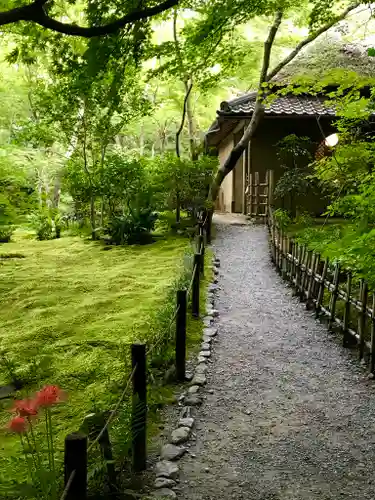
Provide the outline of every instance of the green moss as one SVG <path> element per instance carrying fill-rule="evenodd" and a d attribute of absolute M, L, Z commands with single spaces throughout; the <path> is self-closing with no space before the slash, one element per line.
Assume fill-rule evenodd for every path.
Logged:
<path fill-rule="evenodd" d="M 85 415 L 93 411 L 105 411 L 112 407 L 129 373 L 129 344 L 136 340 L 153 340 L 158 330 L 168 319 L 168 315 L 173 306 L 172 298 L 176 277 L 184 274 L 183 256 L 186 251 L 187 241 L 181 238 L 166 238 L 148 246 L 118 247 L 105 251 L 101 245 L 88 242 L 78 237 L 67 237 L 60 240 L 38 242 L 23 238 L 3 246 L 2 253 L 25 255 L 24 259 L 7 259 L 0 262 L 2 306 L 0 310 L 0 346 L 16 374 L 26 385 L 17 396 L 21 397 L 48 383 L 58 384 L 68 392 L 69 401 L 55 409 L 53 418 L 58 449 L 62 451 L 64 435 L 79 428 Z M 2 489 L 26 479 L 26 468 L 21 456 L 18 438 L 5 433 L 1 436 L 0 455 L 0 482 Z M 4 426 L 9 418 L 10 401 L 4 400 L 0 402 L 0 425 Z M 189 345 L 193 344 L 201 331 L 200 321 L 189 323 Z M 8 383 L 11 373 L 3 364 L 1 368 L 0 384 Z M 121 425 L 124 442 L 128 438 L 126 428 Z"/>

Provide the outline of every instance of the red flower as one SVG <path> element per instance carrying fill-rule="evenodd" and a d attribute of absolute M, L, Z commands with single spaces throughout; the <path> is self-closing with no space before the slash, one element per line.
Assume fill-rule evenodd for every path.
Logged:
<path fill-rule="evenodd" d="M 20 433 L 25 433 L 27 429 L 27 422 L 25 418 L 21 416 L 15 416 L 10 422 L 8 426 L 11 431 L 17 433 L 22 434 Z"/>
<path fill-rule="evenodd" d="M 13 410 L 17 412 L 18 413 L 20 417 L 29 417 L 37 415 L 38 411 L 38 408 L 35 400 L 25 399 L 24 400 L 20 400 L 15 402 Z"/>
<path fill-rule="evenodd" d="M 35 402 L 38 407 L 46 408 L 51 406 L 59 402 L 64 399 L 64 392 L 57 386 L 53 385 L 49 385 L 41 389 L 36 395 Z"/>

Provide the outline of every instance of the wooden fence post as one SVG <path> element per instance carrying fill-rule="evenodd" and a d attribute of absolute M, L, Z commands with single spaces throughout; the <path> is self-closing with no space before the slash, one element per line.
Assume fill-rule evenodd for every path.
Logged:
<path fill-rule="evenodd" d="M 374 374 L 375 368 L 375 293 L 373 293 L 372 309 L 371 318 L 371 351 L 370 368 L 370 372 Z"/>
<path fill-rule="evenodd" d="M 147 401 L 146 370 L 146 348 L 145 344 L 136 343 L 131 345 L 132 365 L 132 370 L 134 371 L 133 380 L 132 417 L 132 464 L 134 472 L 139 472 L 145 470 L 146 466 L 146 435 L 147 413 Z"/>
<path fill-rule="evenodd" d="M 301 277 L 301 263 L 302 259 L 301 258 L 303 250 L 303 248 L 301 245 L 297 244 L 296 253 L 297 262 L 296 263 L 296 277 L 295 290 L 295 294 L 298 295 L 299 294 Z"/>
<path fill-rule="evenodd" d="M 252 216 L 253 214 L 253 175 L 251 172 L 249 175 L 249 186 L 248 205 L 249 215 Z"/>
<path fill-rule="evenodd" d="M 206 240 L 207 244 L 211 244 L 211 239 L 212 231 L 211 233 L 212 227 L 212 218 L 213 214 L 211 209 L 207 211 L 207 213 L 206 218 L 207 216 L 206 223 Z"/>
<path fill-rule="evenodd" d="M 323 270 L 324 265 L 321 261 L 321 256 L 318 252 L 316 259 L 316 269 L 313 287 L 312 296 L 312 300 L 314 308 L 316 307 L 316 303 L 318 295 L 319 287 L 319 283 L 317 279 L 318 274 L 321 277 Z"/>
<path fill-rule="evenodd" d="M 201 255 L 200 264 L 200 271 L 203 277 L 204 275 L 204 265 L 205 253 L 204 238 L 203 234 L 199 236 L 198 245 L 198 253 L 202 254 Z"/>
<path fill-rule="evenodd" d="M 352 277 L 351 273 L 348 273 L 347 278 L 347 285 L 345 305 L 343 320 L 343 346 L 345 347 L 349 345 L 350 343 L 349 325 L 350 323 L 350 305 L 351 307 L 350 299 L 351 291 Z"/>
<path fill-rule="evenodd" d="M 197 318 L 199 317 L 200 301 L 200 280 L 201 256 L 198 252 L 194 256 L 193 276 L 192 297 L 192 315 Z"/>
<path fill-rule="evenodd" d="M 177 305 L 176 328 L 175 351 L 175 360 L 176 372 L 177 380 L 181 381 L 185 381 L 185 374 L 186 352 L 186 324 L 187 302 L 187 290 L 177 290 Z"/>
<path fill-rule="evenodd" d="M 303 302 L 306 298 L 306 292 L 308 291 L 309 279 L 309 274 L 311 263 L 312 251 L 308 249 L 305 253 L 305 261 L 304 265 L 305 269 L 303 278 L 302 287 L 301 299 Z"/>
<path fill-rule="evenodd" d="M 311 309 L 313 303 L 312 299 L 313 293 L 313 289 L 315 282 L 316 271 L 317 261 L 317 256 L 314 252 L 312 259 L 311 272 L 310 280 L 309 278 L 307 292 L 306 309 Z"/>
<path fill-rule="evenodd" d="M 87 497 L 87 448 L 88 440 L 86 435 L 79 432 L 78 432 L 67 435 L 65 439 L 64 472 L 64 482 L 67 489 L 66 500 L 85 500 Z"/>
<path fill-rule="evenodd" d="M 365 333 L 366 319 L 367 307 L 368 289 L 368 285 L 366 281 L 362 279 L 361 282 L 361 288 L 360 297 L 361 307 L 360 314 L 358 322 L 359 338 L 359 360 L 363 359 L 364 355 L 365 339 Z"/>
<path fill-rule="evenodd" d="M 333 289 L 331 297 L 330 306 L 330 313 L 328 325 L 328 329 L 331 329 L 333 325 L 335 322 L 335 316 L 336 306 L 338 295 L 339 282 L 340 272 L 340 265 L 337 261 L 335 268 L 333 280 Z"/>
<path fill-rule="evenodd" d="M 316 307 L 316 317 L 318 317 L 321 311 L 322 303 L 323 305 L 324 293 L 325 281 L 328 270 L 329 262 L 329 261 L 328 257 L 324 263 L 324 265 L 323 270 L 321 276 L 321 281 L 319 284 L 318 294 L 317 298 Z"/>
<path fill-rule="evenodd" d="M 269 170 L 268 179 L 268 207 L 272 207 L 273 206 L 274 186 L 274 170 Z"/>
<path fill-rule="evenodd" d="M 259 172 L 255 172 L 254 174 L 255 178 L 255 216 L 258 217 L 259 211 L 259 183 L 260 185 L 259 176 Z"/>

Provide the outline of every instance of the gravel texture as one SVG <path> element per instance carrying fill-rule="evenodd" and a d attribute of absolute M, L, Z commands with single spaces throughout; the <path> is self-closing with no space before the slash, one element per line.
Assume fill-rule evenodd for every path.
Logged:
<path fill-rule="evenodd" d="M 180 462 L 180 483 L 177 491 L 179 499 L 188 500 L 295 500 L 359 499 L 375 500 L 375 395 L 374 382 L 368 380 L 360 366 L 325 328 L 315 321 L 276 274 L 269 261 L 266 229 L 260 226 L 219 225 L 213 251 L 221 260 L 218 297 L 215 305 L 220 315 L 214 324 L 220 329 L 213 347 L 213 362 L 209 367 L 207 387 L 203 389 L 205 400 L 202 406 L 194 410 L 196 440 Z"/>

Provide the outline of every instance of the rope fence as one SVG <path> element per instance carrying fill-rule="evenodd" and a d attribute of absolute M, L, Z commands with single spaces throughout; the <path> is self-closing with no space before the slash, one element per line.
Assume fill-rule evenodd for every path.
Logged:
<path fill-rule="evenodd" d="M 121 406 L 132 386 L 131 432 L 132 448 L 132 471 L 141 473 L 146 467 L 147 452 L 146 446 L 147 412 L 147 357 L 164 344 L 170 341 L 173 335 L 173 327 L 175 327 L 175 365 L 176 379 L 183 383 L 186 379 L 185 367 L 186 363 L 186 332 L 188 304 L 191 297 L 191 315 L 195 318 L 199 317 L 200 303 L 199 299 L 201 278 L 204 274 L 205 236 L 204 231 L 207 221 L 207 214 L 205 220 L 199 224 L 199 230 L 191 276 L 187 289 L 177 291 L 176 303 L 170 320 L 162 335 L 146 348 L 146 343 L 131 344 L 131 352 L 132 370 L 127 379 L 123 390 L 115 405 L 103 423 L 102 418 L 95 414 L 88 415 L 85 420 L 88 428 L 87 434 L 82 432 L 70 433 L 65 439 L 64 468 L 64 489 L 59 500 L 86 500 L 88 491 L 88 455 L 98 445 L 106 463 L 108 484 L 112 493 L 116 493 L 117 475 L 115 469 L 109 432 L 111 425 L 119 413 Z M 95 438 L 88 444 L 89 438 L 94 434 Z M 99 427 L 98 420 L 102 422 Z"/>

